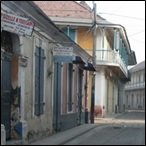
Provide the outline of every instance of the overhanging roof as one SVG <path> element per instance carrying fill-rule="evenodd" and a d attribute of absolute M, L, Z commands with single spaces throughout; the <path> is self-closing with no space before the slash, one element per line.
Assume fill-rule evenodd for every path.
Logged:
<path fill-rule="evenodd" d="M 64 46 L 73 47 L 73 52 L 78 55 L 82 58 L 84 62 L 88 62 L 89 60 L 93 61 L 91 56 L 77 44 L 73 41 L 61 30 L 53 23 L 49 17 L 45 14 L 44 13 L 33 1 L 1 1 L 1 8 L 3 4 L 4 5 L 11 9 L 13 11 L 17 14 L 25 15 L 31 19 L 40 30 L 44 32 L 48 35 L 52 37 L 51 39 L 50 37 L 51 42 L 58 44 L 62 44 Z"/>
<path fill-rule="evenodd" d="M 127 56 L 129 56 L 128 59 L 128 65 L 133 65 L 137 64 L 136 56 L 134 51 L 130 51 L 132 52 Z"/>

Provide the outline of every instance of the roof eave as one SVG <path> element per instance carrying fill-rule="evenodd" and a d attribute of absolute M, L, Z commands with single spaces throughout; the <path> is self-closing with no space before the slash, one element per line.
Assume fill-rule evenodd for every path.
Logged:
<path fill-rule="evenodd" d="M 118 24 L 113 24 L 109 23 L 111 24 L 107 23 L 101 23 L 97 22 L 97 25 L 100 27 L 104 27 L 108 28 L 106 27 L 116 28 L 120 30 L 121 35 L 123 38 L 125 44 L 127 48 L 128 53 L 131 53 L 131 49 L 129 41 L 127 36 L 126 31 L 124 27 Z"/>
<path fill-rule="evenodd" d="M 32 20 L 39 29 L 45 32 L 45 33 L 53 38 L 55 42 L 60 42 L 58 43 L 63 45 L 63 46 L 67 45 L 73 47 L 73 52 L 78 55 L 82 57 L 84 61 L 88 61 L 87 62 L 92 59 L 92 56 L 91 56 L 77 44 L 73 41 L 62 31 L 55 25 L 41 9 L 32 1 L 4 1 L 0 2 L 2 3 L 8 7 L 12 9 L 12 11 L 17 12 L 15 13 L 25 14 L 26 16 L 30 16 L 31 13 L 31 18 Z M 22 6 L 21 8 L 22 4 L 23 5 L 23 9 L 22 10 Z M 63 43 L 66 42 L 66 44 Z M 70 43 L 67 43 L 68 42 Z"/>
<path fill-rule="evenodd" d="M 87 19 L 89 18 L 85 19 L 79 18 L 65 17 L 55 17 L 49 16 L 50 18 L 55 24 L 60 25 L 67 25 L 82 26 L 92 26 L 92 19 Z"/>

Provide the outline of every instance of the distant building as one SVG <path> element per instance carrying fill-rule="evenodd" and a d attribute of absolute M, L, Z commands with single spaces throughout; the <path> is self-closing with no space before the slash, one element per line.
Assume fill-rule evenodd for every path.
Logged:
<path fill-rule="evenodd" d="M 145 61 L 144 61 L 140 63 L 135 66 L 129 70 L 131 74 L 131 81 L 126 84 L 125 87 L 125 94 L 126 100 L 125 105 L 125 109 L 145 109 Z"/>

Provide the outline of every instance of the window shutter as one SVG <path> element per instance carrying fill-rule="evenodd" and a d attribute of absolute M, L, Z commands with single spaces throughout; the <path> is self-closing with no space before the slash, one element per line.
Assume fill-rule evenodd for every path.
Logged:
<path fill-rule="evenodd" d="M 44 112 L 44 98 L 43 100 L 44 96 L 44 59 L 45 61 L 44 50 L 42 49 L 39 51 L 41 52 L 40 65 L 40 114 L 43 114 Z"/>
<path fill-rule="evenodd" d="M 75 40 L 75 29 L 71 29 L 70 27 L 70 31 L 69 36 L 74 42 Z"/>
<path fill-rule="evenodd" d="M 75 29 L 69 28 L 69 36 L 74 42 L 75 40 L 75 31 L 76 33 Z M 65 34 L 68 35 L 68 28 L 64 28 L 62 29 Z"/>
<path fill-rule="evenodd" d="M 73 65 L 71 64 L 69 64 L 68 73 L 68 89 L 69 87 L 68 92 L 68 110 L 69 112 L 72 111 L 72 93 L 73 79 Z"/>
<path fill-rule="evenodd" d="M 38 91 L 39 87 L 39 49 L 40 48 L 36 47 L 35 58 L 35 115 L 39 115 L 39 89 Z"/>

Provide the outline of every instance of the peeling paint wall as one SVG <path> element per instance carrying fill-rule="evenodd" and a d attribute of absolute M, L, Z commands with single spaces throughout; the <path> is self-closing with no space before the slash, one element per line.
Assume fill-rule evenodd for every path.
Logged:
<path fill-rule="evenodd" d="M 22 135 L 22 131 L 20 131 L 19 127 L 21 126 L 19 125 L 20 119 L 20 90 L 21 88 L 19 87 L 14 88 L 16 89 L 12 89 L 12 96 L 11 111 L 11 139 L 21 139 Z"/>

